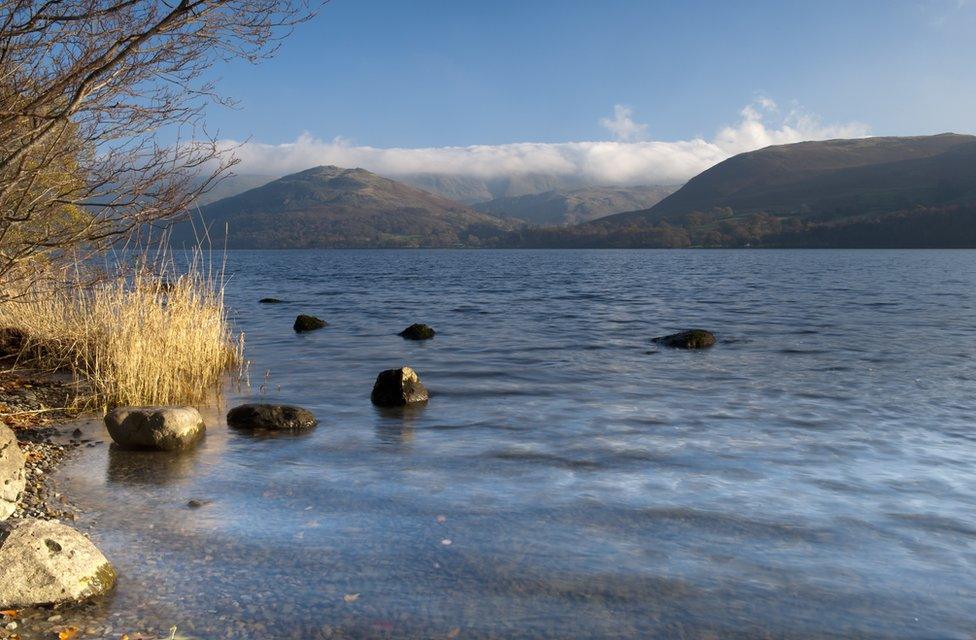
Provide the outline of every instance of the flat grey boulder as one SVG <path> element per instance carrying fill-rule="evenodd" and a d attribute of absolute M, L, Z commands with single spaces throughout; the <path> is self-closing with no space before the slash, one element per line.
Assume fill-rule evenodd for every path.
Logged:
<path fill-rule="evenodd" d="M 0 520 L 5 520 L 15 511 L 17 502 L 26 482 L 25 465 L 25 458 L 18 444 L 13 431 L 4 425 L 0 424 Z"/>
<path fill-rule="evenodd" d="M 692 329 L 669 335 L 653 338 L 651 341 L 667 347 L 683 349 L 701 349 L 708 348 L 716 344 L 716 338 L 711 332 L 700 329 Z"/>
<path fill-rule="evenodd" d="M 396 368 L 381 372 L 376 379 L 371 395 L 371 400 L 376 406 L 389 407 L 402 406 L 427 401 L 429 396 L 427 390 L 421 382 L 415 371 L 409 367 Z"/>
<path fill-rule="evenodd" d="M 155 406 L 153 407 L 123 407 L 112 410 L 105 417 L 105 424 L 114 442 L 121 447 L 132 449 L 152 449 L 170 451 L 185 449 L 194 445 L 206 431 L 203 419 L 199 412 L 193 407 L 172 406 Z"/>
<path fill-rule="evenodd" d="M 230 410 L 227 415 L 227 422 L 230 427 L 241 429 L 264 430 L 286 430 L 293 431 L 310 429 L 316 426 L 318 422 L 314 415 L 307 410 L 297 406 L 266 404 L 244 404 Z"/>
<path fill-rule="evenodd" d="M 105 593 L 115 585 L 116 571 L 94 544 L 79 532 L 59 522 L 28 519 L 0 524 L 0 566 L 3 578 L 0 582 L 0 608 L 6 609 L 75 602 Z"/>

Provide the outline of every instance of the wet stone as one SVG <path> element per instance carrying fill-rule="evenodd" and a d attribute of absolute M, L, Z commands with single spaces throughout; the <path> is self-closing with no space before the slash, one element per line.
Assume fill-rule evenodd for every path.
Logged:
<path fill-rule="evenodd" d="M 711 332 L 701 329 L 691 329 L 664 336 L 653 338 L 652 342 L 671 348 L 682 349 L 702 349 L 711 347 L 716 344 L 716 338 Z"/>
<path fill-rule="evenodd" d="M 227 422 L 229 426 L 239 429 L 283 431 L 294 431 L 310 429 L 316 426 L 318 422 L 314 415 L 309 411 L 301 407 L 286 405 L 262 404 L 244 404 L 230 410 L 227 415 Z"/>
<path fill-rule="evenodd" d="M 300 333 L 317 330 L 327 326 L 326 322 L 316 317 L 308 315 L 302 314 L 296 317 L 293 327 L 294 331 Z"/>
<path fill-rule="evenodd" d="M 427 340 L 433 338 L 436 333 L 433 328 L 425 324 L 416 323 L 411 325 L 399 333 L 398 335 L 406 339 L 413 340 Z"/>
<path fill-rule="evenodd" d="M 381 372 L 376 379 L 371 395 L 371 400 L 375 405 L 385 407 L 395 407 L 424 402 L 428 400 L 429 395 L 427 390 L 421 382 L 415 371 L 409 367 L 402 367 Z"/>

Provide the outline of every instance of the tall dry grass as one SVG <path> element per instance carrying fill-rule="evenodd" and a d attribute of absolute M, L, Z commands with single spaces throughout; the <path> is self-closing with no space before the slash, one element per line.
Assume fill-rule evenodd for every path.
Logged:
<path fill-rule="evenodd" d="M 67 286 L 21 291 L 0 305 L 0 328 L 15 328 L 28 336 L 20 357 L 29 365 L 69 371 L 88 389 L 86 403 L 104 407 L 132 405 L 193 404 L 209 399 L 227 371 L 243 362 L 243 335 L 235 335 L 229 321 L 223 293 L 223 272 L 204 265 L 203 254 L 197 251 L 182 270 L 170 256 L 144 252 L 134 259 L 118 259 L 113 266 L 100 268 L 100 277 L 92 278 L 91 268 L 79 266 Z"/>

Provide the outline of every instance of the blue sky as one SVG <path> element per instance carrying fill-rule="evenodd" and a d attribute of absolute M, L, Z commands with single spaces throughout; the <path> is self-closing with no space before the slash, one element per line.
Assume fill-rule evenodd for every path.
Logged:
<path fill-rule="evenodd" d="M 238 63 L 222 69 L 222 90 L 241 101 L 238 111 L 214 108 L 209 120 L 225 138 L 275 145 L 292 143 L 304 132 L 316 140 L 360 147 L 431 147 L 614 140 L 671 141 L 712 140 L 723 126 L 739 126 L 746 105 L 775 101 L 776 109 L 762 109 L 764 126 L 778 131 L 785 120 L 802 114 L 808 124 L 795 135 L 819 138 L 845 129 L 828 128 L 861 125 L 856 131 L 894 135 L 976 131 L 976 0 L 760 2 L 549 1 L 331 0 L 313 21 L 300 27 L 274 59 L 256 67 Z M 626 106 L 625 119 L 642 126 L 622 138 L 600 121 L 614 116 L 614 105 Z"/>

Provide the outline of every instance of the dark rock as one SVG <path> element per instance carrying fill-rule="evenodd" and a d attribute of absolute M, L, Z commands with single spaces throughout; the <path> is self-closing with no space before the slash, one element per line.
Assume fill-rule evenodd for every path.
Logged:
<path fill-rule="evenodd" d="M 374 404 L 384 407 L 392 407 L 427 401 L 429 396 L 427 390 L 420 381 L 416 373 L 409 367 L 386 370 L 379 374 L 372 390 L 371 399 Z"/>
<path fill-rule="evenodd" d="M 227 415 L 227 422 L 229 426 L 241 429 L 276 430 L 300 430 L 309 429 L 316 426 L 318 422 L 312 413 L 305 409 L 295 406 L 264 404 L 246 404 L 231 409 Z"/>
<path fill-rule="evenodd" d="M 424 340 L 433 338 L 436 332 L 429 325 L 416 323 L 411 325 L 399 333 L 400 336 L 406 339 L 415 340 Z"/>
<path fill-rule="evenodd" d="M 195 499 L 190 499 L 187 503 L 188 508 L 197 509 L 203 507 L 211 503 L 213 501 L 206 499 L 197 499 L 193 498 Z"/>
<path fill-rule="evenodd" d="M 653 338 L 652 341 L 667 347 L 683 349 L 702 349 L 712 347 L 716 342 L 716 338 L 711 332 L 700 329 L 692 329 L 669 335 Z"/>
<path fill-rule="evenodd" d="M 259 300 L 259 303 L 264 304 L 281 304 L 285 302 L 285 301 L 276 298 L 272 298 L 263 298 Z"/>
<path fill-rule="evenodd" d="M 326 322 L 316 317 L 302 314 L 296 318 L 293 329 L 297 332 L 305 332 L 320 329 L 328 325 Z"/>
<path fill-rule="evenodd" d="M 72 431 L 72 437 L 76 439 L 81 438 L 83 435 L 83 431 L 79 428 L 77 428 Z"/>

